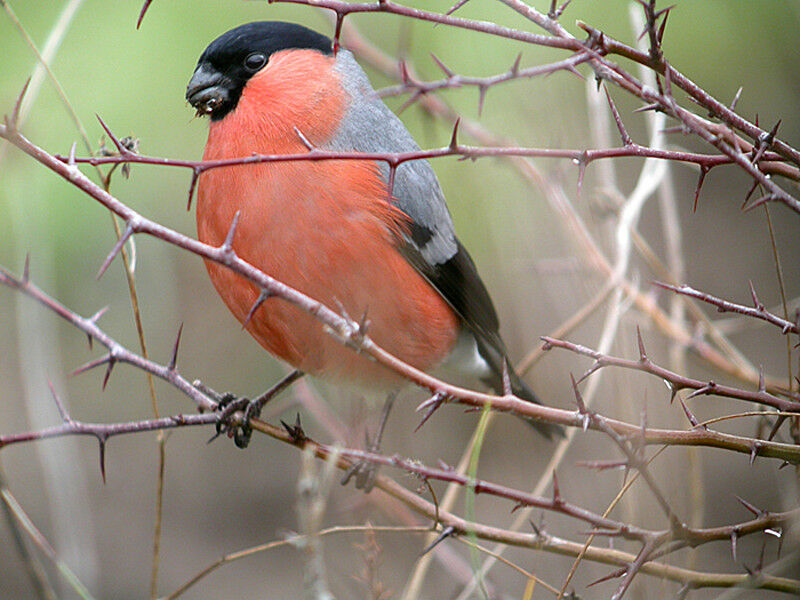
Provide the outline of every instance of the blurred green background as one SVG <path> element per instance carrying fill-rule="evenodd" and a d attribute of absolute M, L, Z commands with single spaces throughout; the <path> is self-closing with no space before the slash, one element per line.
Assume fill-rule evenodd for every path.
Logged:
<path fill-rule="evenodd" d="M 119 136 L 135 135 L 145 155 L 199 159 L 207 127 L 182 99 L 199 52 L 217 35 L 243 22 L 265 19 L 292 20 L 330 34 L 328 15 L 307 7 L 256 2 L 154 1 L 139 31 L 135 27 L 141 1 L 83 1 L 51 66 L 95 147 L 103 136 L 96 114 Z M 96 444 L 84 438 L 7 447 L 0 456 L 7 484 L 42 531 L 98 598 L 142 598 L 148 594 L 157 462 L 154 434 L 113 439 L 107 451 L 108 482 L 103 486 L 97 467 Z M 603 282 L 576 260 L 570 233 L 536 190 L 503 161 L 447 159 L 434 161 L 462 240 L 472 253 L 496 301 L 513 356 L 521 359 L 538 340 L 585 303 Z M 173 432 L 168 443 L 161 592 L 167 593 L 221 554 L 273 539 L 296 526 L 293 504 L 298 452 L 258 435 L 246 453 L 224 439 L 207 446 L 210 429 Z M 100 325 L 129 348 L 139 349 L 120 260 L 98 281 L 95 273 L 115 240 L 109 217 L 103 208 L 13 148 L 0 141 L 0 266 L 19 273 L 28 254 L 33 282 L 83 316 L 109 305 Z M 664 47 L 669 61 L 719 99 L 729 102 L 742 85 L 738 111 L 768 128 L 782 118 L 781 137 L 796 146 L 800 137 L 800 77 L 796 57 L 800 2 L 758 3 L 697 0 L 680 2 L 670 15 Z M 103 393 L 99 371 L 71 378 L 73 369 L 98 355 L 75 330 L 12 290 L 0 288 L 0 433 L 34 430 L 59 421 L 46 384 L 49 378 L 76 418 L 101 422 L 148 418 L 151 412 L 145 377 L 131 368 L 117 367 Z M 200 378 L 218 390 L 255 395 L 284 372 L 234 321 L 212 289 L 200 259 L 151 239 L 136 239 L 136 280 L 149 350 L 154 360 L 167 361 L 179 325 L 184 325 L 179 367 L 188 379 Z M 691 210 L 696 173 L 688 168 L 674 168 L 689 284 L 746 302 L 751 279 L 767 306 L 780 300 L 763 212 L 744 215 L 738 209 L 750 183 L 733 169 L 712 171 L 695 215 Z M 449 90 L 442 94 L 461 114 L 528 147 L 591 148 L 583 82 L 568 73 L 491 88 L 480 116 L 475 89 Z M 431 52 L 458 73 L 487 76 L 507 69 L 521 50 L 523 67 L 564 58 L 563 53 L 386 15 L 352 16 L 364 36 L 391 54 L 406 56 L 424 79 L 440 79 Z M 709 526 L 748 517 L 732 505 L 732 491 L 774 510 L 794 501 L 794 489 L 777 478 L 776 463 L 748 471 L 745 458 L 706 453 L 706 502 L 722 511 L 705 515 Z M 184 597 L 193 598 L 298 597 L 302 588 L 298 552 L 286 548 L 220 570 Z M 129 180 L 115 174 L 111 193 L 150 218 L 193 237 L 194 215 L 186 212 L 186 171 L 134 165 Z M 385 448 L 424 459 L 456 462 L 476 419 L 451 406 L 413 436 L 415 395 L 411 392 L 393 417 Z M 484 466 L 500 480 L 525 487 L 537 477 L 551 446 L 504 420 L 486 442 Z M 50 152 L 66 154 L 79 136 L 51 83 L 46 80 L 22 129 L 27 137 Z M 8 113 L 37 61 L 6 13 L 0 9 L 0 113 Z M 618 487 L 618 480 L 572 468 L 575 459 L 600 459 L 591 438 L 578 440 L 562 482 L 573 497 L 601 511 Z M 573 0 L 561 22 L 577 35 L 576 18 L 633 44 L 626 2 Z M 569 407 L 568 372 L 580 373 L 587 363 L 553 353 L 532 374 L 536 390 L 551 403 Z M 401 521 L 399 509 L 380 508 L 350 488 L 333 491 L 329 522 Z M 771 373 L 785 376 L 785 345 L 770 331 L 743 329 L 731 336 L 750 358 Z M 776 206 L 772 212 L 790 298 L 798 294 L 798 215 Z M 0 598 L 33 597 L 6 523 L 0 524 Z M 606 384 L 599 406 L 610 414 L 637 419 L 641 402 L 663 405 L 664 387 L 637 376 L 630 406 L 616 405 L 622 377 Z M 42 47 L 66 3 L 26 0 L 9 3 L 35 43 Z M 422 538 L 382 538 L 385 584 L 396 592 L 402 587 Z M 422 147 L 440 147 L 449 141 L 450 125 L 435 121 L 414 105 L 401 115 Z M 456 14 L 539 32 L 499 2 L 473 0 Z M 352 577 L 362 567 L 331 555 L 331 583 L 342 597 L 362 597 Z M 538 168 L 575 197 L 576 168 L 567 161 L 537 161 Z M 613 94 L 634 139 L 646 142 L 643 117 L 629 112 L 638 105 L 615 90 Z M 159 381 L 156 386 L 162 414 L 193 411 L 188 400 Z M 592 185 L 592 165 L 584 191 L 587 221 L 598 232 L 607 231 L 608 216 L 590 207 L 600 194 Z M 446 568 L 436 569 L 422 598 L 447 598 L 457 587 Z M 663 254 L 659 212 L 653 202 L 642 217 L 641 232 Z M 569 562 L 518 552 L 515 557 L 534 571 L 561 573 Z M 522 473 L 504 436 L 526 436 L 532 457 Z M 525 584 L 498 568 L 495 583 L 502 592 L 518 598 Z M 631 189 L 641 161 L 617 161 L 623 191 Z M 359 426 L 364 414 L 350 402 L 334 402 L 345 424 Z M 707 569 L 733 569 L 725 547 L 704 555 Z M 695 406 L 701 418 L 740 408 L 729 402 Z M 684 427 L 681 414 L 661 406 L 652 421 Z M 602 311 L 573 336 L 592 345 Z M 607 572 L 602 567 L 585 565 L 577 587 Z M 654 352 L 666 357 L 665 347 L 641 318 Z M 507 507 L 491 502 L 484 509 L 505 524 Z M 294 418 L 289 397 L 269 417 Z M 349 549 L 362 538 L 354 536 L 330 542 L 332 547 Z M 329 440 L 311 415 L 305 418 L 308 431 Z M 392 83 L 383 74 L 367 69 L 376 88 Z M 417 2 L 418 7 L 445 12 L 447 2 Z M 643 286 L 654 276 L 641 266 L 633 270 Z M 670 597 L 676 587 L 665 584 L 649 597 Z M 694 141 L 673 135 L 671 142 L 701 149 Z M 691 367 L 704 376 L 720 377 L 697 362 Z M 742 546 L 745 559 L 757 556 L 758 547 Z M 615 349 L 633 353 L 632 337 Z M 355 427 L 350 443 L 361 444 L 362 433 Z M 676 503 L 687 502 L 686 494 L 676 492 Z M 546 11 L 550 0 L 531 3 Z M 396 109 L 405 97 L 387 100 Z"/>

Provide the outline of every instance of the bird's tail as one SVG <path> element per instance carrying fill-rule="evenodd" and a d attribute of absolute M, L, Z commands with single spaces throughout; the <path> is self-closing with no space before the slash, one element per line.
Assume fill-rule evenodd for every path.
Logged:
<path fill-rule="evenodd" d="M 506 363 L 505 367 L 513 394 L 520 399 L 540 405 L 544 404 L 526 384 L 522 380 L 512 367 Z M 560 425 L 548 423 L 531 417 L 516 415 L 548 439 L 561 438 L 565 436 L 564 428 Z M 503 375 L 501 370 L 493 368 L 491 375 L 483 380 L 486 385 L 492 389 L 498 394 L 504 394 L 505 392 L 503 381 Z"/>
<path fill-rule="evenodd" d="M 505 346 L 497 333 L 489 335 L 484 330 L 483 334 L 475 334 L 474 338 L 477 345 L 478 352 L 488 368 L 488 373 L 481 377 L 482 382 L 499 395 L 505 394 L 504 378 L 507 374 L 512 394 L 525 401 L 537 404 L 544 404 L 522 380 L 510 364 L 507 357 Z M 535 418 L 518 415 L 524 421 L 548 439 L 556 437 L 564 437 L 565 433 L 562 426 L 545 422 Z"/>
<path fill-rule="evenodd" d="M 512 368 L 508 367 L 509 378 L 513 394 L 523 400 L 537 404 L 543 404 L 531 389 L 524 383 L 516 372 Z M 521 419 L 531 426 L 548 439 L 559 438 L 563 438 L 565 434 L 564 428 L 559 425 L 550 423 L 529 417 L 520 416 Z M 502 382 L 500 391 L 502 393 Z"/>

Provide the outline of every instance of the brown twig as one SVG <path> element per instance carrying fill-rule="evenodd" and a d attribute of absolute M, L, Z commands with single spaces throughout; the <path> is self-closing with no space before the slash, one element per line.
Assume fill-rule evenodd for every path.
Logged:
<path fill-rule="evenodd" d="M 598 515 L 566 501 L 557 491 L 552 498 L 541 498 L 504 486 L 481 480 L 475 480 L 447 468 L 430 468 L 414 460 L 355 450 L 338 450 L 313 442 L 308 437 L 284 432 L 277 436 L 275 428 L 255 420 L 253 426 L 283 440 L 302 447 L 312 445 L 319 456 L 328 457 L 333 452 L 348 460 L 339 467 L 344 468 L 357 459 L 402 469 L 425 480 L 435 479 L 469 487 L 477 493 L 485 493 L 512 501 L 518 506 L 533 506 L 558 512 L 587 522 L 600 532 L 625 538 L 642 540 L 646 545 L 678 535 L 687 543 L 692 545 L 730 538 L 733 533 L 738 537 L 770 528 L 785 526 L 800 514 L 798 510 L 781 513 L 758 512 L 754 520 L 729 526 L 695 530 L 684 527 L 661 531 L 649 531 Z M 37 432 L 0 437 L 0 446 L 67 435 L 92 435 L 100 441 L 102 446 L 109 437 L 122 434 L 213 423 L 217 420 L 217 414 L 191 415 L 179 415 L 162 419 L 118 424 L 88 424 L 72 420 L 67 412 L 63 412 L 65 422 L 60 426 Z M 0 272 L 0 282 L 10 285 L 37 299 L 47 307 L 85 331 L 91 331 L 94 338 L 115 350 L 119 359 L 157 374 L 170 367 L 151 365 L 118 347 L 90 320 L 77 318 L 39 292 L 30 282 L 23 283 Z M 180 389 L 183 378 L 176 374 L 168 381 Z M 606 421 L 597 421 L 602 429 L 613 435 L 617 434 L 606 430 Z M 591 420 L 596 421 L 599 417 L 592 415 Z"/>
<path fill-rule="evenodd" d="M 755 140 L 756 153 L 762 153 L 772 146 L 783 157 L 800 167 L 800 153 L 776 138 L 776 131 L 765 131 L 739 116 L 668 64 L 655 46 L 651 46 L 651 53 L 642 52 L 606 36 L 603 32 L 581 22 L 577 23 L 589 33 L 589 39 L 585 42 L 576 39 L 554 20 L 517 0 L 504 0 L 513 8 L 548 31 L 553 35 L 538 35 L 497 25 L 493 23 L 465 19 L 414 9 L 386 0 L 372 4 L 347 3 L 342 0 L 270 0 L 312 6 L 329 10 L 336 14 L 337 35 L 346 16 L 355 13 L 387 13 L 465 29 L 537 45 L 589 53 L 592 57 L 589 61 L 599 79 L 607 80 L 643 101 L 650 108 L 656 108 L 679 120 L 684 128 L 718 149 L 769 191 L 762 201 L 780 201 L 796 212 L 800 212 L 800 201 L 776 184 L 748 158 L 743 156 L 738 145 L 733 145 L 720 135 L 714 124 L 679 106 L 670 93 L 672 85 L 684 90 L 699 104 L 721 119 L 727 126 L 740 130 Z M 664 76 L 668 83 L 659 90 L 650 89 L 606 57 L 610 54 L 619 54 L 649 68 Z M 655 20 L 648 23 L 648 33 L 660 39 L 664 32 L 654 30 Z"/>
<path fill-rule="evenodd" d="M 104 308 L 88 318 L 82 317 L 56 301 L 43 292 L 29 280 L 27 275 L 17 278 L 0 267 L 0 284 L 16 289 L 35 300 L 86 334 L 91 340 L 95 340 L 109 350 L 105 355 L 86 364 L 79 371 L 105 365 L 107 368 L 105 380 L 116 363 L 126 363 L 162 379 L 170 383 L 196 403 L 201 410 L 213 410 L 216 404 L 188 381 L 175 369 L 148 360 L 130 351 L 104 332 L 96 323 L 106 310 Z"/>
<path fill-rule="evenodd" d="M 782 398 L 762 389 L 755 391 L 746 390 L 710 381 L 702 381 L 679 374 L 656 364 L 644 354 L 637 360 L 625 359 L 606 355 L 584 346 L 566 341 L 544 336 L 543 340 L 547 346 L 562 348 L 592 358 L 595 363 L 581 376 L 581 381 L 597 370 L 609 366 L 613 366 L 645 372 L 659 377 L 669 384 L 673 392 L 683 389 L 690 389 L 695 390 L 690 397 L 710 394 L 747 401 L 774 408 L 781 411 L 800 413 L 800 396 L 795 393 L 786 393 L 791 399 Z"/>
<path fill-rule="evenodd" d="M 687 285 L 676 286 L 660 282 L 653 282 L 658 286 L 682 295 L 692 297 L 716 306 L 719 312 L 733 312 L 765 321 L 779 327 L 784 335 L 789 333 L 800 334 L 800 329 L 797 323 L 788 320 L 772 313 L 761 303 L 751 283 L 750 288 L 754 306 L 750 307 L 729 301 L 695 289 Z"/>

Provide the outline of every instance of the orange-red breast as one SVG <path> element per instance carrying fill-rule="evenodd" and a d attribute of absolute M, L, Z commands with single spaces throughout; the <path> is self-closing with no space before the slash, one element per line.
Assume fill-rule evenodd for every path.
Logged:
<path fill-rule="evenodd" d="M 428 161 L 405 162 L 396 170 L 391 199 L 388 193 L 389 170 L 385 163 L 368 160 L 330 160 L 266 163 L 213 169 L 201 175 L 198 187 L 197 222 L 199 239 L 214 246 L 223 243 L 236 213 L 241 213 L 232 246 L 239 256 L 267 274 L 336 309 L 340 307 L 354 318 L 367 314 L 369 335 L 382 347 L 413 366 L 428 371 L 443 364 L 481 380 L 500 393 L 506 356 L 495 308 L 470 256 L 457 238 L 439 183 Z M 185 94 L 188 101 L 211 121 L 204 160 L 307 152 L 306 141 L 324 150 L 396 153 L 419 149 L 404 126 L 378 97 L 350 52 L 341 49 L 334 54 L 331 39 L 299 25 L 280 22 L 256 22 L 237 27 L 212 42 L 201 56 Z M 268 298 L 248 320 L 247 316 L 260 294 L 255 286 L 224 267 L 209 261 L 205 262 L 215 288 L 236 317 L 266 350 L 306 373 L 388 393 L 402 384 L 391 371 L 341 345 L 311 316 L 280 298 Z M 537 399 L 510 367 L 508 373 L 514 394 L 536 403 Z M 548 435 L 556 429 L 540 423 L 539 428 Z"/>

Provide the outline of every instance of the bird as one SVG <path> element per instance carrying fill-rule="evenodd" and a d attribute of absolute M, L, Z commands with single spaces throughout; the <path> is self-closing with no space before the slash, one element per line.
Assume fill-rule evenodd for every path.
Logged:
<path fill-rule="evenodd" d="M 267 162 L 210 169 L 198 181 L 196 213 L 198 238 L 215 247 L 223 243 L 238 215 L 232 246 L 238 256 L 268 275 L 347 315 L 366 316 L 369 336 L 383 348 L 414 367 L 427 372 L 440 367 L 477 379 L 499 394 L 509 385 L 514 395 L 529 402 L 540 402 L 511 366 L 500 332 L 497 311 L 471 257 L 458 238 L 438 180 L 428 160 L 414 160 L 400 164 L 392 175 L 386 162 L 366 159 Z M 186 98 L 198 115 L 210 118 L 204 161 L 261 155 L 302 154 L 311 148 L 336 152 L 402 153 L 420 150 L 406 127 L 379 97 L 351 52 L 335 46 L 331 39 L 302 25 L 277 21 L 245 23 L 217 37 L 201 54 L 186 90 Z M 261 346 L 301 372 L 364 390 L 365 395 L 392 395 L 404 382 L 398 374 L 339 343 L 314 317 L 279 297 L 263 298 L 258 287 L 222 265 L 206 259 L 210 279 L 229 309 Z M 533 425 L 548 437 L 561 430 L 556 426 L 537 420 Z"/>

